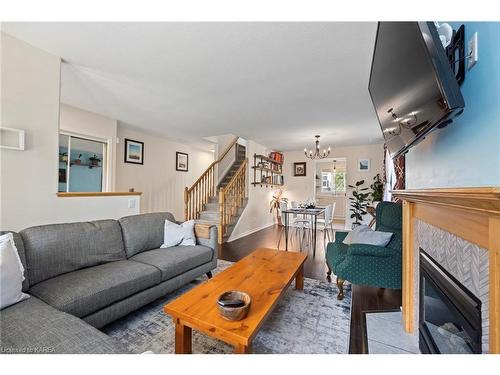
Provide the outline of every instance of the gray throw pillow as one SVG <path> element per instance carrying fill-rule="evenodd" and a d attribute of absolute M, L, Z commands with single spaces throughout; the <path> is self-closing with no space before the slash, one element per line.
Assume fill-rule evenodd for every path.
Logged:
<path fill-rule="evenodd" d="M 364 225 L 359 225 L 355 227 L 351 232 L 350 230 L 345 238 L 344 237 L 343 244 L 348 245 L 349 245 L 352 243 L 352 239 L 353 233 L 364 231 L 371 231 L 371 230 L 368 226 L 363 224 Z"/>
<path fill-rule="evenodd" d="M 378 246 L 383 247 L 387 246 L 391 239 L 393 234 L 389 232 L 385 232 L 369 230 L 353 232 L 351 238 L 351 244 L 365 244 Z"/>

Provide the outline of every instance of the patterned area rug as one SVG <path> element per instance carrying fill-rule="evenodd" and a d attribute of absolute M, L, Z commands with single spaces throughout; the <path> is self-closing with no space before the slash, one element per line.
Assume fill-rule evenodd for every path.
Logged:
<path fill-rule="evenodd" d="M 294 290 L 292 284 L 265 323 L 253 341 L 252 353 L 301 354 L 346 354 L 348 349 L 350 322 L 351 290 L 350 285 L 346 285 L 344 301 L 337 301 L 336 296 L 338 291 L 335 284 L 322 281 L 304 278 L 304 291 Z M 156 353 L 174 353 L 174 325 L 171 317 L 165 314 L 162 309 L 164 305 L 194 287 L 205 279 L 201 277 L 170 294 L 104 327 L 102 331 L 118 340 L 134 353 L 149 351 Z M 221 354 L 234 352 L 231 346 L 193 330 L 192 345 L 193 353 L 212 353 Z M 219 260 L 217 269 L 214 273 L 219 272 L 230 266 L 231 262 Z"/>

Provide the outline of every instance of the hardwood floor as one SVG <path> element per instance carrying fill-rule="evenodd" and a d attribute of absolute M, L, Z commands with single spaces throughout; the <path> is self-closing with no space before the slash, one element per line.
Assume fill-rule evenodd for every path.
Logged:
<path fill-rule="evenodd" d="M 363 312 L 372 311 L 394 310 L 400 308 L 402 300 L 401 290 L 375 288 L 375 287 L 352 285 L 352 299 L 351 318 L 350 337 L 349 354 L 364 354 L 368 353 L 365 337 L 366 333 L 366 328 L 363 315 Z"/>
<path fill-rule="evenodd" d="M 398 309 L 401 305 L 401 290 L 383 289 L 357 285 L 353 285 L 352 296 L 351 323 L 349 352 L 353 354 L 360 354 L 367 353 L 367 350 L 364 338 L 365 332 L 365 325 L 363 319 L 363 311 L 388 310 Z M 231 242 L 222 244 L 219 248 L 219 258 L 224 260 L 233 261 L 237 261 L 249 254 L 255 249 L 260 247 L 277 248 L 279 237 L 281 233 L 281 227 L 275 225 Z M 325 245 L 323 241 L 323 235 L 318 231 L 317 241 L 318 243 L 315 257 L 313 257 L 312 250 L 308 250 L 304 249 L 303 252 L 307 251 L 308 257 L 304 266 L 304 276 L 315 279 L 326 281 Z M 300 251 L 296 237 L 294 237 L 289 244 L 289 251 Z M 280 249 L 284 250 L 284 241 L 282 237 Z M 340 223 L 334 227 L 337 229 L 343 228 Z"/>
<path fill-rule="evenodd" d="M 255 249 L 260 247 L 277 248 L 278 242 L 282 227 L 275 225 L 262 230 L 229 243 L 224 243 L 219 249 L 219 258 L 224 260 L 233 261 L 237 261 L 249 254 Z M 305 249 L 301 252 L 307 253 L 308 257 L 304 266 L 304 276 L 307 277 L 320 280 L 326 280 L 326 274 L 325 251 L 323 241 L 323 234 L 318 231 L 316 256 L 314 257 L 311 249 Z M 298 242 L 292 232 L 292 239 L 289 243 L 288 250 L 297 252 L 300 251 Z M 285 244 L 282 236 L 280 247 L 281 251 L 285 249 Z"/>

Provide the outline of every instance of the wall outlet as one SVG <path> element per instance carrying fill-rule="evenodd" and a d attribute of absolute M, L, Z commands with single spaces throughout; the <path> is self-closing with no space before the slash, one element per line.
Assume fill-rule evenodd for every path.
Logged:
<path fill-rule="evenodd" d="M 131 209 L 135 208 L 136 206 L 136 200 L 134 198 L 130 198 L 129 200 L 128 198 L 128 208 Z"/>
<path fill-rule="evenodd" d="M 469 39 L 468 46 L 467 55 L 469 56 L 467 59 L 467 65 L 469 71 L 477 62 L 478 60 L 478 34 L 479 33 L 475 32 L 470 40 Z"/>

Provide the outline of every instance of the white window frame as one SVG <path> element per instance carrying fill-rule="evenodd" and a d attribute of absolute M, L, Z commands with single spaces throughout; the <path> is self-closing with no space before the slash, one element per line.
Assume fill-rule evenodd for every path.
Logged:
<path fill-rule="evenodd" d="M 346 172 L 325 172 L 321 171 L 321 194 L 330 194 L 336 196 L 340 194 L 345 194 L 346 192 Z M 336 186 L 336 182 L 335 178 L 337 174 L 343 174 L 344 176 L 344 191 L 337 191 Z M 331 174 L 331 179 L 327 178 L 327 174 Z M 331 189 L 328 191 L 323 189 L 329 187 Z M 330 182 L 330 184 L 326 186 L 323 184 Z"/>
<path fill-rule="evenodd" d="M 112 138 L 102 138 L 80 133 L 62 130 L 60 130 L 58 134 L 68 136 L 68 154 L 67 169 L 66 182 L 67 180 L 66 188 L 66 192 L 69 192 L 70 170 L 70 161 L 71 141 L 71 137 L 74 137 L 96 142 L 102 143 L 106 145 L 106 151 L 103 155 L 102 167 L 103 169 L 102 173 L 101 192 L 108 192 L 112 185 L 111 180 L 112 176 L 111 175 L 112 168 L 111 163 L 112 159 L 111 155 L 112 145 Z"/>

